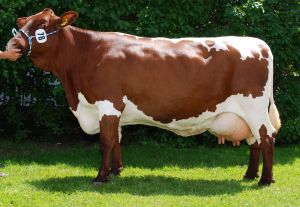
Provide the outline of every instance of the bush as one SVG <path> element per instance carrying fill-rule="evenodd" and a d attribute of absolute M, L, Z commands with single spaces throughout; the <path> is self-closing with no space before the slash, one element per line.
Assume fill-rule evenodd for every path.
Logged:
<path fill-rule="evenodd" d="M 14 25 L 17 17 L 28 16 L 40 11 L 44 8 L 50 7 L 59 15 L 68 10 L 77 10 L 80 16 L 74 25 L 95 30 L 124 32 L 144 36 L 157 36 L 176 37 L 193 36 L 197 37 L 206 36 L 236 35 L 253 36 L 263 39 L 270 45 L 275 57 L 275 98 L 281 115 L 283 126 L 278 138 L 278 143 L 293 143 L 300 142 L 300 100 L 299 90 L 300 86 L 299 75 L 300 68 L 299 64 L 300 56 L 300 4 L 294 0 L 281 1 L 275 0 L 223 0 L 207 1 L 203 0 L 189 1 L 163 1 L 159 0 L 147 1 L 137 1 L 130 3 L 126 1 L 93 1 L 71 0 L 34 1 L 34 6 L 31 0 L 1 0 L 0 11 L 0 44 L 4 46 L 11 37 L 10 31 Z M 60 85 L 54 84 L 56 80 L 51 74 L 43 72 L 35 68 L 25 56 L 17 64 L 6 61 L 0 61 L 0 104 L 1 120 L 0 131 L 4 134 L 19 140 L 33 137 L 37 139 L 59 137 L 68 137 L 73 139 L 80 136 L 78 125 L 68 109 L 63 90 Z M 160 142 L 168 142 L 170 138 L 162 137 Z M 148 129 L 141 127 L 136 127 L 146 133 Z"/>

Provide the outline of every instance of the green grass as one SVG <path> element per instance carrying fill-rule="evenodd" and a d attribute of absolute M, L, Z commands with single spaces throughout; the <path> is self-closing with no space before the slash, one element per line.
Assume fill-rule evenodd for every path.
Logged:
<path fill-rule="evenodd" d="M 202 147 L 190 149 L 172 149 L 165 146 L 150 145 L 136 146 L 127 146 L 122 148 L 123 154 L 124 170 L 121 177 L 114 177 L 109 183 L 99 186 L 93 185 L 91 181 L 97 173 L 100 156 L 97 146 L 88 146 L 81 144 L 74 146 L 61 146 L 26 143 L 17 145 L 8 142 L 0 141 L 0 163 L 6 164 L 4 168 L 0 168 L 1 172 L 9 173 L 8 177 L 0 177 L 0 206 L 25 206 L 32 207 L 55 206 L 59 207 L 66 206 L 97 206 L 101 207 L 110 206 L 116 207 L 131 206 L 212 206 L 300 206 L 300 146 L 277 147 L 275 160 L 274 173 L 277 182 L 269 187 L 258 188 L 257 184 L 258 180 L 252 181 L 245 181 L 241 179 L 246 170 L 249 152 L 246 146 L 236 148 L 224 146 L 214 148 Z"/>

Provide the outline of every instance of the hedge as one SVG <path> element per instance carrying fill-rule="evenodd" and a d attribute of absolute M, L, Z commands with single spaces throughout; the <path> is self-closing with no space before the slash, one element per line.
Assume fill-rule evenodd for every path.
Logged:
<path fill-rule="evenodd" d="M 28 0 L 0 0 L 0 43 L 2 51 L 6 43 L 11 37 L 11 29 L 16 26 L 15 21 L 17 17 L 28 16 L 38 12 L 45 8 L 52 8 L 58 16 L 67 10 L 75 10 L 80 14 L 74 26 L 103 31 L 118 31 L 142 36 L 189 37 L 218 36 L 232 35 L 251 36 L 260 38 L 267 42 L 273 51 L 275 76 L 274 82 L 275 94 L 275 99 L 281 115 L 282 123 L 282 128 L 279 134 L 277 143 L 300 143 L 300 83 L 299 79 L 300 65 L 300 3 L 295 0 L 280 1 L 276 0 L 216 0 L 212 1 L 204 0 L 177 0 L 171 1 L 155 0 L 141 1 L 109 0 L 105 1 L 101 0 L 56 0 L 46 1 L 38 0 L 34 1 Z M 57 139 L 62 137 L 76 140 L 82 136 L 76 120 L 70 112 L 66 103 L 63 89 L 60 84 L 55 84 L 57 81 L 55 77 L 34 67 L 27 57 L 23 57 L 16 63 L 0 60 L 0 108 L 1 120 L 0 131 L 3 137 L 9 137 L 16 140 L 31 139 Z M 134 127 L 125 132 L 130 144 L 130 137 L 136 135 L 136 129 L 147 137 L 155 132 L 166 133 L 155 129 L 151 129 L 143 127 Z M 157 139 L 161 142 L 168 142 L 172 139 L 182 141 L 175 136 L 168 134 Z M 138 140 L 132 137 L 132 142 Z"/>

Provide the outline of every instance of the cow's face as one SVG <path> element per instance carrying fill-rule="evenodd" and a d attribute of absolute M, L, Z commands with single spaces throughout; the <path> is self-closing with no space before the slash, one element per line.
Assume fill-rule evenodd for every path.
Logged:
<path fill-rule="evenodd" d="M 7 49 L 14 48 L 21 49 L 21 53 L 29 55 L 31 57 L 35 57 L 45 53 L 49 50 L 53 50 L 57 46 L 58 42 L 58 36 L 61 29 L 66 26 L 72 24 L 78 16 L 77 12 L 72 11 L 66 12 L 60 17 L 56 16 L 52 10 L 47 8 L 40 12 L 34 15 L 27 17 L 18 18 L 16 23 L 20 31 L 9 41 L 7 45 Z"/>

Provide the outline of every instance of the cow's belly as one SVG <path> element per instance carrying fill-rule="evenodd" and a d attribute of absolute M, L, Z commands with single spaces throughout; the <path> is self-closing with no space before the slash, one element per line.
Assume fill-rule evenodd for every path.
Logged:
<path fill-rule="evenodd" d="M 126 125 L 141 124 L 153 126 L 165 129 L 173 132 L 179 135 L 184 136 L 190 136 L 194 135 L 199 134 L 207 130 L 213 134 L 217 136 L 223 136 L 227 139 L 232 141 L 241 140 L 247 138 L 251 136 L 251 132 L 248 126 L 244 120 L 240 117 L 234 113 L 205 113 L 197 117 L 192 117 L 187 119 L 179 120 L 174 120 L 169 123 L 163 123 L 156 121 L 150 116 L 145 115 L 142 111 L 139 110 L 135 104 L 128 100 L 126 100 L 126 105 L 125 109 L 122 114 L 120 124 L 122 125 Z"/>
<path fill-rule="evenodd" d="M 207 130 L 218 137 L 222 136 L 231 141 L 239 141 L 248 138 L 252 137 L 251 131 L 246 121 L 234 112 L 226 112 L 227 108 L 226 106 L 229 102 L 225 103 L 219 105 L 217 112 L 205 112 L 197 117 L 192 117 L 187 119 L 179 120 L 174 120 L 169 123 L 162 123 L 154 120 L 152 117 L 145 114 L 137 108 L 137 106 L 129 100 L 127 98 L 124 102 L 126 106 L 121 116 L 120 123 L 121 126 L 126 125 L 141 124 L 153 126 L 165 129 L 173 132 L 179 135 L 184 136 L 190 136 L 202 133 Z M 235 108 L 235 104 L 229 104 Z"/>

